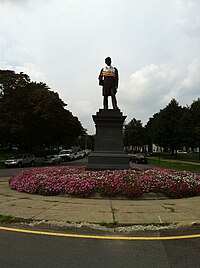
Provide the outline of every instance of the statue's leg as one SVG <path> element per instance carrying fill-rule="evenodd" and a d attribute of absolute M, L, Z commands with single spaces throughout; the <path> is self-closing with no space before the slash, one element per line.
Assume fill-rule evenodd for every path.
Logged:
<path fill-rule="evenodd" d="M 119 109 L 117 105 L 117 101 L 116 96 L 114 93 L 111 97 L 112 99 L 112 103 L 113 109 Z"/>
<path fill-rule="evenodd" d="M 104 109 L 108 109 L 108 96 L 103 96 L 103 105 Z"/>

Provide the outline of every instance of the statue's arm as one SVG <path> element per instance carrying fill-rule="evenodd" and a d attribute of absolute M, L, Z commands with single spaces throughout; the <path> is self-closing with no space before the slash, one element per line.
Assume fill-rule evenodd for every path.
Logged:
<path fill-rule="evenodd" d="M 115 68 L 115 76 L 116 74 L 115 79 L 115 87 L 118 88 L 119 78 L 119 74 L 117 68 Z"/>
<path fill-rule="evenodd" d="M 101 69 L 98 79 L 99 79 L 99 85 L 103 86 L 103 77 L 102 73 L 103 69 Z"/>

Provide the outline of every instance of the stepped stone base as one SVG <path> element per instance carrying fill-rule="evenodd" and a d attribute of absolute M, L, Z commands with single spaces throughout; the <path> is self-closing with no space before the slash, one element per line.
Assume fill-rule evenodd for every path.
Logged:
<path fill-rule="evenodd" d="M 126 153 L 121 153 L 97 152 L 92 152 L 88 157 L 88 164 L 86 169 L 89 170 L 104 170 L 109 169 L 113 170 L 118 169 L 129 169 L 129 158 Z"/>
<path fill-rule="evenodd" d="M 96 131 L 95 143 L 94 152 L 88 156 L 88 161 L 87 170 L 95 170 L 116 169 L 129 169 L 129 159 L 128 155 L 124 152 L 123 143 L 123 124 L 126 117 L 127 116 L 123 116 L 121 110 L 117 110 L 107 109 L 109 110 L 100 109 L 95 116 L 93 114 L 93 119 L 95 123 Z"/>

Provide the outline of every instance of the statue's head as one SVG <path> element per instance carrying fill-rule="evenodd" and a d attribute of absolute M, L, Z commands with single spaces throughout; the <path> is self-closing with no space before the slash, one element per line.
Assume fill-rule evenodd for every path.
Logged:
<path fill-rule="evenodd" d="M 108 57 L 105 59 L 105 63 L 109 66 L 111 65 L 111 59 L 112 58 Z"/>

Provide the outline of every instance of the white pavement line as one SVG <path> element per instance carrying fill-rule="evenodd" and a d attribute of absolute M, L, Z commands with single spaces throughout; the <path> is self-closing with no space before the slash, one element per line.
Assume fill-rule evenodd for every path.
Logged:
<path fill-rule="evenodd" d="M 158 218 L 161 224 L 162 223 L 163 223 L 160 216 L 158 214 Z"/>

